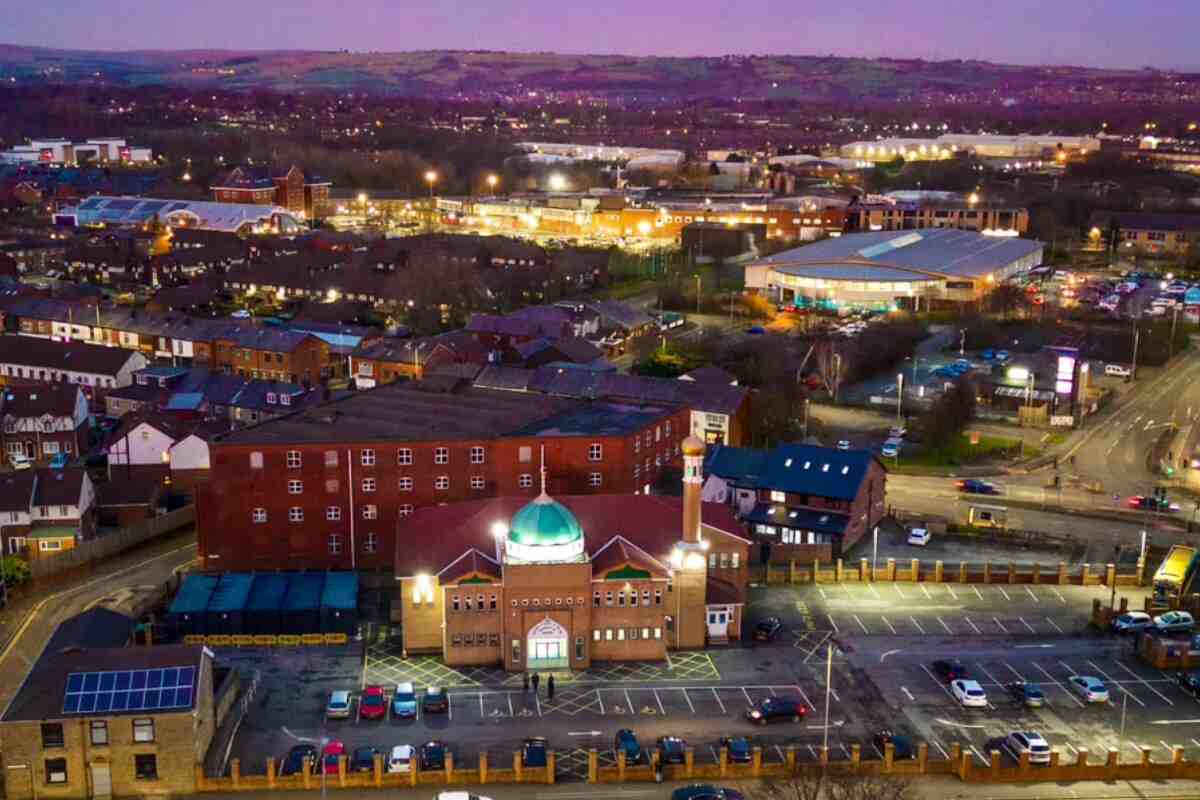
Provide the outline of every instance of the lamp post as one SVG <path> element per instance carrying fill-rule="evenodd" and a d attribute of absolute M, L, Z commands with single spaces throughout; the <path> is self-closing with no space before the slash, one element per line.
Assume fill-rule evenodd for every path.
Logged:
<path fill-rule="evenodd" d="M 903 376 L 903 373 L 897 373 L 897 401 L 896 405 L 897 409 L 897 427 L 901 427 L 902 417 Z"/>
<path fill-rule="evenodd" d="M 965 329 L 960 329 L 960 357 L 965 356 Z"/>
<path fill-rule="evenodd" d="M 878 541 L 879 531 L 878 524 L 873 528 L 873 548 L 872 571 L 872 581 L 874 580 L 877 569 Z"/>
<path fill-rule="evenodd" d="M 486 179 L 490 192 L 494 195 L 499 179 L 497 175 L 493 174 L 489 174 Z"/>
<path fill-rule="evenodd" d="M 429 197 L 431 201 L 433 198 L 433 192 L 434 186 L 438 179 L 438 175 L 436 171 L 432 170 L 429 170 L 425 173 L 424 178 L 428 185 L 429 189 Z"/>
<path fill-rule="evenodd" d="M 697 290 L 697 302 L 696 312 L 698 315 L 701 311 L 701 299 L 702 283 L 700 274 L 696 273 L 694 276 L 696 280 Z"/>

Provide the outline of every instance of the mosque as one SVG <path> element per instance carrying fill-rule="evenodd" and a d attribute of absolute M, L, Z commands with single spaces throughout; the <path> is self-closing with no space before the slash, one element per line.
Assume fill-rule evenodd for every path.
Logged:
<path fill-rule="evenodd" d="M 690 436 L 683 444 L 683 498 L 646 495 L 585 495 L 551 498 L 544 489 L 536 499 L 500 498 L 422 508 L 399 523 L 395 559 L 398 593 L 393 603 L 393 620 L 402 624 L 404 652 L 438 654 L 449 665 L 501 665 L 510 672 L 588 668 L 592 662 L 662 660 L 669 650 L 699 649 L 740 639 L 750 543 L 742 526 L 727 505 L 701 502 L 704 442 Z"/>

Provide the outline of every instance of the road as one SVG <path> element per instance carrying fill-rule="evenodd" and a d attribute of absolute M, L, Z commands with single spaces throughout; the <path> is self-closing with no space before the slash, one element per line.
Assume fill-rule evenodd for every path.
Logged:
<path fill-rule="evenodd" d="M 76 585 L 66 586 L 41 600 L 23 620 L 14 622 L 16 629 L 0 653 L 0 708 L 5 708 L 23 681 L 29 669 L 40 655 L 53 632 L 60 623 L 127 587 L 156 587 L 168 580 L 175 571 L 196 560 L 195 532 L 190 532 L 170 537 L 122 558 L 114 559 L 95 575 Z"/>

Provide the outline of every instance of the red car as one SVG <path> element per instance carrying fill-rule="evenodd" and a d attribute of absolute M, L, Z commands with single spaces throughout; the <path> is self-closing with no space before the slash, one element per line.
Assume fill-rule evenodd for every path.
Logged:
<path fill-rule="evenodd" d="M 380 719 L 387 715 L 387 698 L 382 687 L 377 685 L 365 687 L 360 700 L 360 716 L 364 719 Z"/>
<path fill-rule="evenodd" d="M 334 775 L 338 774 L 338 769 L 339 757 L 345 754 L 345 745 L 339 740 L 334 739 L 327 742 L 322 752 L 324 767 L 324 773 L 327 775 Z"/>

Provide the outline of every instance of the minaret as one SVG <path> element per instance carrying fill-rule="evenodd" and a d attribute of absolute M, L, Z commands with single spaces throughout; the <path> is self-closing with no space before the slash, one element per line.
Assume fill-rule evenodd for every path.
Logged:
<path fill-rule="evenodd" d="M 705 444 L 695 436 L 688 436 L 682 444 L 684 463 L 683 492 L 683 511 L 681 540 L 676 546 L 672 555 L 672 569 L 674 625 L 673 646 L 678 649 L 697 649 L 705 647 L 706 634 L 707 544 L 701 538 L 701 498 Z"/>
<path fill-rule="evenodd" d="M 683 480 L 683 521 L 682 538 L 685 543 L 700 544 L 701 509 L 701 497 L 703 481 L 703 461 L 705 450 L 705 443 L 695 436 L 689 436 L 681 443 L 684 463 Z"/>

